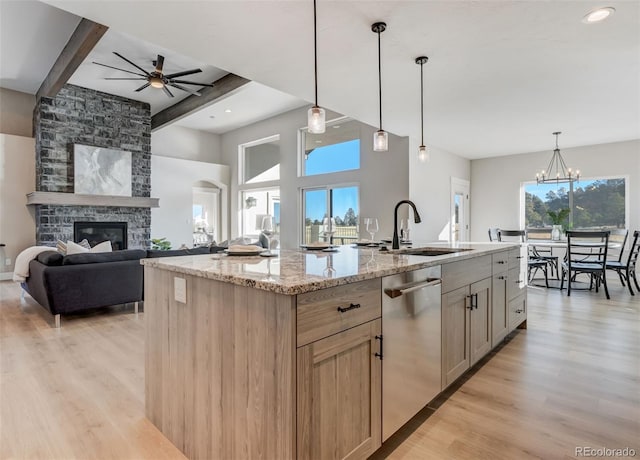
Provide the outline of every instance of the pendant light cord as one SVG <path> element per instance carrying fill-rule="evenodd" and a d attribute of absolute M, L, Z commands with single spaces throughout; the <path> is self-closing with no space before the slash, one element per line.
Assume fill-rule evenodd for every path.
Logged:
<path fill-rule="evenodd" d="M 421 145 L 424 146 L 424 99 L 423 78 L 423 69 L 424 63 L 420 63 L 421 75 Z"/>
<path fill-rule="evenodd" d="M 378 65 L 379 87 L 379 121 L 380 131 L 382 131 L 382 99 L 381 76 L 381 35 L 380 31 L 377 32 L 378 38 Z"/>
<path fill-rule="evenodd" d="M 315 106 L 318 107 L 318 72 L 317 49 L 317 23 L 316 4 L 316 0 L 314 0 L 314 59 L 314 66 L 315 88 Z"/>

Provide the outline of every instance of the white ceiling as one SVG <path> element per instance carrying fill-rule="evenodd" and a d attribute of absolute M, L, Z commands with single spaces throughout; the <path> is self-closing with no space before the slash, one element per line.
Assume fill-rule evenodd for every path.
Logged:
<path fill-rule="evenodd" d="M 227 96 L 204 108 L 176 122 L 177 125 L 218 134 L 226 132 L 308 104 L 306 101 L 255 82 L 250 82 Z"/>
<path fill-rule="evenodd" d="M 604 23 L 586 25 L 580 21 L 589 10 L 603 5 L 602 0 L 560 1 L 331 1 L 318 1 L 320 105 L 371 124 L 377 125 L 377 41 L 369 26 L 380 19 L 389 24 L 382 36 L 384 127 L 391 132 L 416 138 L 419 134 L 419 69 L 413 59 L 423 53 L 431 58 L 425 66 L 426 143 L 472 158 L 552 149 L 552 131 L 563 130 L 562 148 L 640 138 L 640 1 L 606 1 L 618 11 Z M 45 0 L 53 5 L 134 35 L 309 101 L 313 99 L 312 1 L 262 1 L 156 2 L 161 8 L 150 7 L 149 1 L 118 2 L 66 0 Z"/>

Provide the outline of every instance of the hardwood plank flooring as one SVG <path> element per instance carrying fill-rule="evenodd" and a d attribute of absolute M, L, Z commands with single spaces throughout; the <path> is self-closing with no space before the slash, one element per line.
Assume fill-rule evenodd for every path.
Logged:
<path fill-rule="evenodd" d="M 373 458 L 412 459 L 577 459 L 575 447 L 634 448 L 640 458 L 640 296 L 631 297 L 614 278 L 610 280 L 611 301 L 607 301 L 603 294 L 575 291 L 570 298 L 556 290 L 529 287 L 528 329 L 512 333 L 498 351 L 487 356 L 450 391 L 433 402 L 383 445 Z M 0 282 L 0 459 L 184 459 L 181 453 L 144 417 L 144 313 L 134 315 L 132 307 L 117 307 L 90 314 L 63 317 L 61 330 L 52 328 L 52 317 L 28 296 L 21 302 L 19 286 L 10 282 Z"/>

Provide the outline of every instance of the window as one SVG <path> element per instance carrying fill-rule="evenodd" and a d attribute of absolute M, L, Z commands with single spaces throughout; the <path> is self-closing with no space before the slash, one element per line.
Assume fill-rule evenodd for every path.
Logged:
<path fill-rule="evenodd" d="M 360 126 L 358 122 L 344 118 L 328 122 L 325 134 L 312 134 L 307 132 L 306 128 L 301 130 L 301 151 L 302 175 L 307 176 L 360 169 Z"/>
<path fill-rule="evenodd" d="M 280 233 L 280 192 L 279 188 L 271 188 L 267 189 L 256 189 L 246 190 L 241 192 L 241 203 L 242 208 L 241 217 L 241 236 L 257 238 L 261 231 L 261 227 L 262 217 L 266 215 L 273 215 L 275 223 L 275 233 Z"/>
<path fill-rule="evenodd" d="M 525 196 L 525 227 L 550 227 L 552 223 L 548 211 L 556 212 L 562 209 L 569 209 L 569 217 L 563 225 L 568 228 L 583 229 L 605 229 L 626 228 L 627 218 L 627 180 L 623 177 L 616 178 L 595 178 L 586 180 L 582 179 L 578 182 L 571 185 L 567 184 L 525 184 L 524 188 Z"/>
<path fill-rule="evenodd" d="M 280 178 L 280 143 L 279 134 L 268 138 L 240 145 L 240 184 L 251 184 L 270 181 L 278 181 Z"/>
<path fill-rule="evenodd" d="M 332 187 L 303 189 L 303 213 L 305 221 L 302 239 L 305 244 L 324 240 L 322 233 L 322 227 L 323 219 L 328 216 L 334 218 L 335 224 L 333 242 L 337 244 L 343 244 L 358 239 L 359 197 L 359 186 L 344 186 L 342 187 Z"/>

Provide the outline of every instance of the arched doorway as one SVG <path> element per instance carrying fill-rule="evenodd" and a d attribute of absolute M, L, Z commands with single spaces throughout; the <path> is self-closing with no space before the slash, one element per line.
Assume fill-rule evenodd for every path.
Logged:
<path fill-rule="evenodd" d="M 206 181 L 196 181 L 192 187 L 193 246 L 197 246 L 208 245 L 214 242 L 220 242 L 223 236 L 223 226 L 227 224 L 222 217 L 221 194 L 221 188 L 212 182 Z"/>

